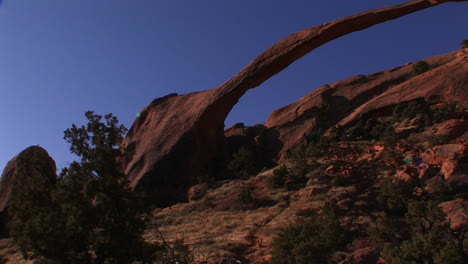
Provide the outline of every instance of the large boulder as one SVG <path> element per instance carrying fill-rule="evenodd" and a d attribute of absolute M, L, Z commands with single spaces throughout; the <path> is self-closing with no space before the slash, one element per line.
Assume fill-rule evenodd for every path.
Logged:
<path fill-rule="evenodd" d="M 21 160 L 27 160 L 32 161 L 21 164 L 24 166 L 34 166 L 44 172 L 44 175 L 56 175 L 56 168 L 55 161 L 51 158 L 46 150 L 38 146 L 32 146 L 27 148 L 14 157 L 9 161 L 4 169 L 0 179 L 0 236 L 4 236 L 7 235 L 7 224 L 9 219 L 8 210 L 10 203 L 11 190 L 13 181 L 18 167 Z M 28 182 L 24 182 L 23 184 L 28 184 Z"/>
<path fill-rule="evenodd" d="M 146 192 L 149 196 L 149 200 L 160 205 L 165 205 L 180 201 L 187 201 L 187 188 L 195 183 L 195 179 L 214 173 L 213 159 L 222 151 L 224 120 L 232 108 L 246 91 L 256 87 L 314 49 L 330 41 L 350 33 L 424 9 L 440 4 L 424 0 L 415 0 L 385 8 L 364 12 L 303 30 L 293 34 L 279 41 L 260 55 L 236 75 L 225 83 L 214 89 L 182 95 L 173 94 L 155 100 L 141 111 L 141 116 L 133 124 L 123 143 L 127 154 L 123 162 L 123 169 L 130 181 L 132 187 L 137 190 Z"/>
<path fill-rule="evenodd" d="M 460 163 L 464 163 L 468 156 L 468 143 L 463 144 L 450 144 L 440 145 L 426 151 L 423 155 L 424 159 L 428 164 L 435 165 L 441 167 L 441 171 L 444 175 L 446 180 L 455 173 L 459 170 L 462 170 L 462 167 Z"/>
<path fill-rule="evenodd" d="M 447 216 L 447 219 L 451 229 L 455 231 L 459 230 L 468 225 L 468 200 L 463 199 L 459 198 L 454 200 L 445 202 L 439 205 Z"/>

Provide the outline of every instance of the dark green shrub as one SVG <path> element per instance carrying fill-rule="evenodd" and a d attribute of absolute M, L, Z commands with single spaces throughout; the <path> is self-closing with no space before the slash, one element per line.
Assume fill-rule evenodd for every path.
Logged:
<path fill-rule="evenodd" d="M 251 203 L 255 200 L 254 199 L 252 195 L 252 187 L 248 185 L 244 185 L 246 186 L 243 186 L 239 189 L 237 197 L 240 202 L 245 204 L 250 203 Z"/>
<path fill-rule="evenodd" d="M 435 135 L 430 138 L 430 142 L 431 146 L 435 146 L 447 144 L 451 142 L 451 138 L 450 135 L 444 134 L 440 135 Z"/>
<path fill-rule="evenodd" d="M 247 179 L 259 172 L 255 164 L 255 158 L 253 152 L 242 146 L 238 151 L 234 153 L 232 158 L 228 164 L 228 169 L 234 174 L 236 178 L 243 179 Z"/>
<path fill-rule="evenodd" d="M 402 180 L 393 178 L 386 178 L 381 181 L 378 195 L 377 200 L 384 208 L 390 212 L 395 213 L 402 215 L 406 213 L 409 200 L 412 198 L 413 188 L 414 190 L 414 184 L 410 182 L 406 182 Z"/>
<path fill-rule="evenodd" d="M 317 157 L 317 155 L 322 155 L 323 149 L 319 146 L 315 144 L 310 144 L 306 145 L 302 145 L 296 148 L 292 151 L 287 153 L 286 157 L 288 162 L 288 181 L 293 182 L 302 182 L 305 178 L 305 177 L 310 171 L 312 167 L 309 163 L 312 157 Z"/>
<path fill-rule="evenodd" d="M 61 242 L 65 242 L 60 237 L 62 231 L 55 229 L 54 221 L 59 222 L 60 217 L 53 205 L 53 194 L 57 178 L 55 174 L 55 165 L 52 161 L 48 162 L 42 161 L 34 149 L 30 148 L 20 154 L 16 160 L 17 168 L 13 179 L 9 212 L 11 216 L 10 225 L 10 232 L 14 242 L 17 246 L 22 255 L 26 258 L 42 256 L 43 255 L 54 259 L 61 257 Z"/>
<path fill-rule="evenodd" d="M 416 76 L 421 74 L 429 70 L 430 66 L 427 62 L 423 61 L 419 61 L 414 64 L 412 70 L 413 68 L 413 75 Z"/>
<path fill-rule="evenodd" d="M 341 175 L 336 175 L 332 180 L 331 182 L 332 186 L 337 187 L 341 186 L 345 186 L 349 184 L 348 180 L 343 176 Z"/>
<path fill-rule="evenodd" d="M 280 188 L 284 187 L 286 182 L 286 178 L 288 174 L 288 169 L 285 165 L 282 166 L 278 168 L 273 171 L 273 175 L 268 178 L 267 181 L 268 186 L 272 188 Z"/>
<path fill-rule="evenodd" d="M 191 198 L 192 200 L 197 201 L 201 200 L 208 192 L 209 188 L 206 184 L 204 184 L 199 188 L 195 190 Z"/>
<path fill-rule="evenodd" d="M 433 118 L 435 122 L 441 122 L 446 120 L 449 118 L 449 114 L 457 111 L 457 105 L 454 103 L 445 103 L 442 107 L 436 108 L 438 109 L 433 110 Z"/>
<path fill-rule="evenodd" d="M 384 212 L 379 214 L 376 220 L 371 224 L 367 230 L 369 237 L 377 241 L 381 242 L 394 243 L 398 243 L 406 239 L 409 235 L 409 231 L 405 223 L 401 217 L 396 216 L 392 216 Z"/>
<path fill-rule="evenodd" d="M 385 145 L 389 146 L 393 146 L 398 142 L 399 138 L 399 137 L 396 133 L 394 127 L 390 125 L 388 125 L 380 136 L 380 140 L 384 142 Z"/>
<path fill-rule="evenodd" d="M 462 48 L 468 48 L 468 40 L 464 40 L 461 42 Z"/>
<path fill-rule="evenodd" d="M 272 257 L 271 264 L 315 264 L 330 263 L 332 260 L 333 253 L 343 247 L 346 242 L 344 239 L 344 232 L 340 224 L 337 216 L 335 212 L 332 208 L 326 208 L 324 217 L 317 217 L 300 219 L 281 231 L 279 235 L 274 239 L 272 249 Z"/>
<path fill-rule="evenodd" d="M 439 264 L 448 264 L 465 263 L 462 254 L 458 251 L 453 243 L 449 241 L 445 242 L 441 238 L 441 237 L 433 233 L 428 233 L 424 234 L 416 234 L 409 240 L 404 241 L 401 245 L 397 246 L 390 245 L 386 245 L 382 253 L 383 258 L 389 263 L 396 264 L 416 263 Z"/>
<path fill-rule="evenodd" d="M 128 263 L 140 259 L 144 243 L 141 237 L 144 226 L 137 209 L 137 195 L 131 191 L 126 178 L 120 170 L 117 162 L 122 156 L 123 152 L 120 148 L 126 128 L 118 123 L 117 118 L 110 114 L 104 116 L 105 122 L 101 122 L 102 116 L 86 111 L 87 126 L 73 126 L 65 131 L 64 139 L 70 144 L 70 150 L 80 158 L 79 162 L 75 161 L 67 168 L 63 169 L 57 182 L 54 168 L 49 176 L 40 171 L 31 170 L 23 172 L 20 165 L 18 181 L 23 173 L 39 177 L 37 183 L 29 185 L 30 190 L 24 190 L 25 186 L 20 182 L 22 190 L 13 199 L 14 209 L 18 201 L 19 208 L 12 211 L 13 215 L 12 228 L 14 234 L 21 234 L 13 238 L 24 255 L 31 256 L 44 263 Z"/>
<path fill-rule="evenodd" d="M 183 264 L 190 264 L 195 263 L 194 251 L 197 245 L 191 244 L 186 243 L 184 238 L 178 238 L 173 241 L 168 241 L 157 228 L 153 228 L 153 235 L 163 242 L 154 244 L 153 249 L 154 249 L 152 257 L 148 263 L 159 263 L 176 264 L 174 263 Z"/>
<path fill-rule="evenodd" d="M 411 200 L 408 205 L 408 210 L 405 216 L 406 222 L 407 224 L 417 228 L 421 232 L 427 233 L 432 231 L 440 225 L 445 220 L 445 216 L 441 209 L 436 202 L 430 200 L 428 201 L 421 201 Z"/>

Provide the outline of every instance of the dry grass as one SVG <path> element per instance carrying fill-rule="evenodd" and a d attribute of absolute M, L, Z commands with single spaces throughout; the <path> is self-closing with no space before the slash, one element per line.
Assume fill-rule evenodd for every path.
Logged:
<path fill-rule="evenodd" d="M 246 181 L 236 180 L 228 182 L 216 189 L 210 190 L 204 198 L 199 201 L 175 205 L 169 208 L 154 211 L 152 215 L 152 221 L 167 241 L 173 241 L 178 238 L 184 238 L 186 243 L 197 244 L 195 255 L 203 253 L 214 257 L 229 256 L 240 258 L 250 261 L 262 259 L 268 256 L 272 241 L 280 229 L 286 226 L 305 211 L 317 211 L 323 206 L 325 196 L 311 198 L 310 193 L 316 185 L 312 184 L 295 191 L 289 191 L 285 189 L 273 189 L 267 188 L 266 179 L 271 176 L 273 170 L 269 170 Z M 250 204 L 242 204 L 237 198 L 237 192 L 244 185 L 252 186 L 252 195 L 255 201 Z M 161 241 L 157 234 L 148 231 L 145 238 Z"/>
<path fill-rule="evenodd" d="M 0 263 L 15 264 L 30 264 L 33 262 L 24 260 L 23 258 L 14 245 L 10 239 L 0 239 L 0 259 L 4 262 L 0 262 Z"/>

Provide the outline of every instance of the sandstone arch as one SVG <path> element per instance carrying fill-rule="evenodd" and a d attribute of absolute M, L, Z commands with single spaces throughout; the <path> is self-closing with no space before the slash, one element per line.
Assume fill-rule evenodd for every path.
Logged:
<path fill-rule="evenodd" d="M 468 0 L 436 1 L 415 0 L 405 3 L 364 12 L 305 29 L 282 39 L 261 54 L 235 76 L 214 89 L 182 95 L 173 94 L 155 100 L 141 111 L 142 116 L 134 122 L 122 145 L 130 150 L 123 163 L 123 169 L 135 189 L 144 191 L 158 204 L 163 205 L 186 200 L 187 189 L 197 177 L 212 173 L 214 158 L 220 150 L 219 146 L 223 139 L 224 120 L 232 108 L 246 91 L 256 87 L 314 49 L 341 36 L 430 7 L 446 2 L 459 2 Z"/>

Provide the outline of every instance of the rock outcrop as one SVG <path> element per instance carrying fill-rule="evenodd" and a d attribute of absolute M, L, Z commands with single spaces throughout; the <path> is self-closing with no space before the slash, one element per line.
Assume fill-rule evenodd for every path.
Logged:
<path fill-rule="evenodd" d="M 213 173 L 213 159 L 220 152 L 223 141 L 224 120 L 232 108 L 246 91 L 256 87 L 314 49 L 332 40 L 353 32 L 421 10 L 447 1 L 437 1 L 415 0 L 409 2 L 385 8 L 364 12 L 300 31 L 281 40 L 261 54 L 239 73 L 225 83 L 214 89 L 182 95 L 173 94 L 155 100 L 141 111 L 141 117 L 134 122 L 123 144 L 127 151 L 127 156 L 123 161 L 123 168 L 132 185 L 136 190 L 145 191 L 153 202 L 164 204 L 187 200 L 187 188 L 194 183 L 196 178 Z"/>
<path fill-rule="evenodd" d="M 413 78 L 405 82 L 370 100 L 356 109 L 348 116 L 338 123 L 339 126 L 345 126 L 361 118 L 374 112 L 382 111 L 382 110 L 395 105 L 400 102 L 411 101 L 419 98 L 423 98 L 427 101 L 436 103 L 445 102 L 453 102 L 464 108 L 468 107 L 468 81 L 468 58 L 458 58 L 450 62 Z"/>
<path fill-rule="evenodd" d="M 46 150 L 41 147 L 37 146 L 32 146 L 27 148 L 11 159 L 7 164 L 2 173 L 0 181 L 0 236 L 5 236 L 7 233 L 6 225 L 9 219 L 8 214 L 8 210 L 10 199 L 12 185 L 18 166 L 19 166 L 18 161 L 23 159 L 21 158 L 26 156 L 28 160 L 33 161 L 34 159 L 34 166 L 38 166 L 48 175 L 56 175 L 56 168 L 55 161 L 51 158 Z M 24 164 L 22 165 L 28 166 L 28 164 Z M 24 184 L 28 184 L 26 181 Z"/>
<path fill-rule="evenodd" d="M 455 172 L 462 170 L 459 165 L 462 161 L 467 159 L 468 155 L 468 144 L 446 144 L 444 145 L 437 146 L 427 151 L 423 155 L 424 159 L 428 164 L 435 165 L 441 168 L 441 172 L 444 176 L 446 180 L 450 178 Z M 463 174 L 463 171 L 459 172 Z"/>
<path fill-rule="evenodd" d="M 320 87 L 302 98 L 298 101 L 274 111 L 265 123 L 266 127 L 276 132 L 282 145 L 278 147 L 280 160 L 284 157 L 285 152 L 293 147 L 304 143 L 306 136 L 317 130 L 323 131 L 336 126 L 345 126 L 366 115 L 386 115 L 387 109 L 399 103 L 426 96 L 428 100 L 432 100 L 434 104 L 442 102 L 456 102 L 463 106 L 468 105 L 466 84 L 468 81 L 468 77 L 462 72 L 468 64 L 468 60 L 457 59 L 456 52 L 425 59 L 432 70 L 424 74 L 426 83 L 421 84 L 421 76 L 413 76 L 413 63 L 373 74 L 357 76 Z M 456 133 L 464 127 L 458 124 Z M 455 74 L 450 74 L 451 70 L 455 70 Z M 449 86 L 445 91 L 444 84 Z M 445 75 L 451 76 L 446 80 Z M 409 87 L 420 87 L 415 89 Z"/>

